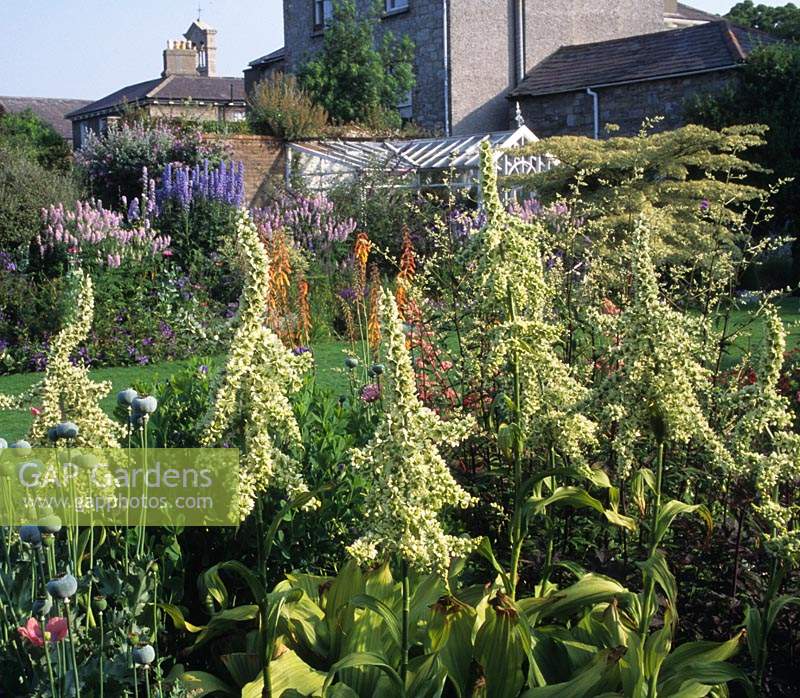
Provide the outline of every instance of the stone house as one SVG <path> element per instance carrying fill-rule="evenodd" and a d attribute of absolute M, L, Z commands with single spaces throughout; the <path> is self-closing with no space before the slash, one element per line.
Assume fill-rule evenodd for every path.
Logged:
<path fill-rule="evenodd" d="M 406 107 L 408 115 L 424 127 L 451 135 L 505 130 L 508 126 L 506 94 L 525 74 L 527 66 L 532 66 L 561 44 L 638 34 L 663 28 L 663 0 L 606 0 L 600 4 L 586 0 L 568 0 L 557 7 L 544 0 L 384 0 L 385 6 L 378 32 L 390 31 L 397 35 L 408 35 L 415 43 L 415 69 L 417 84 Z M 284 48 L 251 62 L 244 75 L 248 89 L 266 74 L 276 69 L 293 72 L 315 51 L 321 47 L 325 21 L 332 15 L 332 0 L 284 0 Z M 372 0 L 357 0 L 360 9 L 366 11 Z M 598 12 L 606 17 L 606 21 L 597 21 Z"/>
<path fill-rule="evenodd" d="M 660 116 L 663 120 L 656 128 L 672 129 L 683 125 L 686 102 L 694 95 L 720 92 L 737 79 L 737 72 L 749 55 L 757 46 L 778 41 L 764 32 L 737 27 L 719 19 L 674 30 L 601 42 L 561 47 L 532 69 L 509 94 L 512 110 L 519 106 L 526 123 L 539 137 L 567 134 L 602 137 L 606 123 L 619 126 L 619 135 L 633 135 L 640 130 L 645 119 Z"/>
<path fill-rule="evenodd" d="M 410 37 L 416 45 L 415 69 L 418 84 L 400 110 L 424 127 L 450 136 L 509 129 L 508 93 L 522 83 L 528 71 L 562 47 L 660 32 L 666 27 L 687 27 L 717 18 L 671 0 L 560 0 L 557 4 L 546 0 L 381 0 L 384 4 L 378 34 L 388 31 Z M 246 89 L 249 95 L 256 83 L 275 70 L 293 72 L 321 46 L 325 24 L 332 16 L 334 0 L 283 0 L 285 46 L 251 62 L 245 72 Z M 358 8 L 365 12 L 373 0 L 356 0 Z"/>
<path fill-rule="evenodd" d="M 80 148 L 89 131 L 100 133 L 129 109 L 141 110 L 151 117 L 184 118 L 202 121 L 241 121 L 245 118 L 246 102 L 243 79 L 238 77 L 221 77 L 216 74 L 217 51 L 216 40 L 217 30 L 197 19 L 190 27 L 181 40 L 169 41 L 163 53 L 163 69 L 161 77 L 125 87 L 67 114 L 72 124 L 74 147 Z"/>

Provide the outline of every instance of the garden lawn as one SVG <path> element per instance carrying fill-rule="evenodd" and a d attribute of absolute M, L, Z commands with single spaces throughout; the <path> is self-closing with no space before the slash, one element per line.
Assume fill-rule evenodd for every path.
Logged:
<path fill-rule="evenodd" d="M 98 381 L 111 381 L 112 389 L 101 403 L 104 410 L 110 415 L 116 404 L 116 393 L 136 383 L 149 382 L 166 379 L 186 366 L 187 361 L 175 361 L 146 366 L 130 366 L 118 368 L 103 368 L 90 371 L 92 379 Z M 336 391 L 347 390 L 347 380 L 342 368 L 343 364 L 345 344 L 329 341 L 313 345 L 316 362 L 317 381 L 322 385 Z M 0 411 L 0 436 L 10 443 L 24 437 L 33 419 L 28 410 L 14 410 L 12 411 Z M 0 394 L 19 394 L 43 378 L 43 372 L 0 376 Z"/>
<path fill-rule="evenodd" d="M 734 345 L 728 349 L 728 354 L 723 360 L 723 366 L 727 367 L 733 364 L 743 355 L 749 352 L 757 352 L 763 341 L 765 326 L 762 317 L 755 318 L 749 309 L 740 309 L 731 313 L 730 325 L 728 330 L 729 334 L 733 328 L 741 328 L 734 341 Z M 790 297 L 777 301 L 776 305 L 786 330 L 787 351 L 800 348 L 800 298 Z"/>
<path fill-rule="evenodd" d="M 101 404 L 109 414 L 114 410 L 116 393 L 136 382 L 149 382 L 167 378 L 187 364 L 184 360 L 147 366 L 133 366 L 118 368 L 106 368 L 90 371 L 94 380 L 111 380 L 113 389 Z M 316 366 L 317 382 L 337 392 L 346 392 L 348 388 L 346 375 L 342 367 L 346 344 L 334 341 L 326 341 L 313 344 Z M 752 317 L 751 311 L 744 309 L 733 312 L 730 327 L 742 328 L 723 363 L 726 367 L 748 351 L 756 351 L 760 345 L 764 335 L 764 319 Z M 778 306 L 787 331 L 787 349 L 800 348 L 800 299 L 791 297 L 780 301 Z M 31 415 L 26 411 L 0 412 L 0 437 L 5 438 L 9 443 L 24 436 L 31 422 Z M 23 391 L 42 378 L 41 373 L 0 376 L 0 394 L 15 394 Z"/>

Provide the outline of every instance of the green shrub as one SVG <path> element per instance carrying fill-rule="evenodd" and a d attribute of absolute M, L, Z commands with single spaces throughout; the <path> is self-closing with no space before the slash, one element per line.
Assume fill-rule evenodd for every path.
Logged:
<path fill-rule="evenodd" d="M 71 150 L 66 140 L 59 135 L 51 125 L 45 122 L 28 109 L 18 114 L 7 114 L 0 116 L 0 146 L 17 148 L 46 168 L 67 173 L 71 168 Z"/>
<path fill-rule="evenodd" d="M 22 150 L 0 146 L 0 249 L 12 254 L 18 262 L 22 262 L 26 256 L 28 245 L 40 230 L 41 209 L 62 202 L 75 202 L 81 195 L 81 190 L 73 176 L 48 170 Z"/>
<path fill-rule="evenodd" d="M 306 91 L 299 87 L 295 76 L 277 72 L 258 84 L 249 104 L 250 110 L 248 117 L 253 129 L 257 132 L 289 140 L 324 135 L 329 120 L 326 110 L 321 106 L 315 103 Z"/>
<path fill-rule="evenodd" d="M 228 135 L 243 134 L 252 134 L 253 130 L 250 124 L 246 121 L 203 121 L 198 124 L 199 128 L 205 133 Z"/>

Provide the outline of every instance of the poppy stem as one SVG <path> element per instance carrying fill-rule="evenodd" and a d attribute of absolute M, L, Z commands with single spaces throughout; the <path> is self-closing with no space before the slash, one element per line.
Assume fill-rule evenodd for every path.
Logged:
<path fill-rule="evenodd" d="M 43 640 L 43 644 L 52 695 L 55 697 L 57 694 L 55 688 L 55 682 L 50 654 L 50 650 L 48 645 L 47 638 L 45 621 L 45 617 L 43 614 L 39 621 Z"/>
<path fill-rule="evenodd" d="M 100 685 L 100 698 L 104 698 L 104 674 L 103 670 L 104 652 L 104 611 L 100 610 L 99 615 L 100 641 L 99 663 Z"/>
<path fill-rule="evenodd" d="M 73 635 L 72 624 L 69 603 L 69 599 L 65 599 L 64 601 L 70 648 L 74 674 L 76 698 L 80 698 L 81 694 L 77 660 L 75 646 L 75 639 Z"/>

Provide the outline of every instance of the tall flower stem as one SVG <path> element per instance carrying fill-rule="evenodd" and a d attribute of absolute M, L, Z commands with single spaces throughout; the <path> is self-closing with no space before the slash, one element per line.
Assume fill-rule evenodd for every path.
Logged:
<path fill-rule="evenodd" d="M 402 635 L 401 680 L 405 688 L 408 671 L 409 659 L 409 644 L 410 640 L 409 635 L 410 603 L 410 583 L 408 562 L 405 560 L 402 561 Z"/>
<path fill-rule="evenodd" d="M 758 653 L 756 672 L 756 688 L 762 688 L 768 655 L 768 642 L 767 621 L 773 601 L 779 590 L 783 581 L 785 573 L 785 568 L 781 566 L 779 559 L 776 555 L 773 559 L 773 563 L 768 585 L 763 598 L 761 613 L 763 631 L 761 639 L 761 644 Z M 779 485 L 777 484 L 772 488 L 771 497 L 776 504 L 779 500 Z M 777 528 L 772 526 L 772 536 L 777 536 Z"/>
<path fill-rule="evenodd" d="M 522 398 L 520 357 L 518 350 L 514 347 L 512 359 L 514 425 L 513 442 L 513 471 L 514 493 L 514 510 L 511 531 L 511 560 L 509 596 L 515 600 L 518 584 L 518 570 L 524 540 L 522 502 L 524 494 L 522 490 L 523 486 L 522 465 L 522 447 L 521 402 Z M 516 304 L 510 287 L 507 292 L 507 311 L 511 324 L 515 326 L 517 314 Z"/>
<path fill-rule="evenodd" d="M 99 651 L 99 664 L 100 686 L 100 692 L 99 694 L 100 698 L 104 698 L 104 669 L 103 665 L 104 661 L 104 644 L 105 640 L 104 633 L 104 611 L 100 610 L 99 615 L 100 646 Z"/>
<path fill-rule="evenodd" d="M 76 698 L 80 698 L 81 694 L 80 687 L 80 683 L 75 645 L 76 639 L 73 634 L 73 625 L 71 617 L 69 599 L 64 600 L 66 618 L 68 631 L 68 637 L 70 646 L 74 677 Z"/>
<path fill-rule="evenodd" d="M 661 506 L 663 472 L 665 445 L 662 440 L 658 444 L 656 478 L 654 500 L 652 504 L 649 558 L 656 552 L 658 542 L 656 528 Z M 649 629 L 650 624 L 655 611 L 654 606 L 655 579 L 649 572 L 646 577 L 644 598 L 642 606 L 642 615 L 640 627 L 640 633 L 643 639 Z"/>
<path fill-rule="evenodd" d="M 48 639 L 46 633 L 46 620 L 44 614 L 39 619 L 42 636 L 44 642 L 43 647 L 46 660 L 51 691 L 53 698 L 54 698 L 61 693 L 57 694 L 55 687 L 55 680 L 53 672 L 51 656 L 50 655 L 50 648 L 48 644 Z"/>

